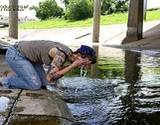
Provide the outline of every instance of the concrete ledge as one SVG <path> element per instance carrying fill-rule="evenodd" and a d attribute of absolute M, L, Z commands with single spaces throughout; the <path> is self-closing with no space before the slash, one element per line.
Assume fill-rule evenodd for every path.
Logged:
<path fill-rule="evenodd" d="M 18 119 L 14 119 L 11 124 L 14 125 L 60 125 L 61 124 L 58 118 L 49 116 L 24 116 Z M 64 124 L 67 125 L 69 124 Z"/>
<path fill-rule="evenodd" d="M 17 90 L 7 89 L 6 89 L 2 87 L 0 87 L 0 124 L 4 124 L 7 123 L 8 120 L 12 110 L 14 104 L 16 99 L 17 99 L 18 96 L 21 90 L 15 89 Z"/>
<path fill-rule="evenodd" d="M 10 99 L 8 100 L 11 100 L 9 105 L 8 106 L 5 111 L 1 112 L 0 113 L 0 119 L 1 123 L 5 123 L 6 121 L 13 125 L 70 125 L 73 120 L 72 116 L 66 104 L 60 96 L 56 93 L 47 91 L 47 90 L 32 91 L 26 90 L 19 90 L 13 89 L 15 90 L 10 90 L 2 88 L 0 88 L 1 97 L 6 97 Z M 9 120 L 6 119 L 10 118 L 9 119 Z"/>
<path fill-rule="evenodd" d="M 2 46 L 7 46 L 15 44 L 16 41 L 17 43 L 18 39 L 14 39 L 14 38 L 8 36 L 4 36 L 0 35 L 0 44 L 4 45 Z"/>
<path fill-rule="evenodd" d="M 7 36 L 4 36 L 0 35 L 0 54 L 5 54 L 8 47 L 11 45 L 16 44 L 14 43 L 18 42 L 18 40 Z"/>
<path fill-rule="evenodd" d="M 4 22 L 0 21 L 0 25 L 9 26 L 9 24 L 8 23 L 3 21 Z"/>

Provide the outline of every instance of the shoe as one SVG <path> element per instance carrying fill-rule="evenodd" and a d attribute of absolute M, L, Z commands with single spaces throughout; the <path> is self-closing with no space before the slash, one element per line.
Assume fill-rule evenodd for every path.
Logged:
<path fill-rule="evenodd" d="M 4 86 L 3 85 L 0 81 L 0 87 Z"/>
<path fill-rule="evenodd" d="M 41 90 L 42 89 L 46 90 L 47 89 L 46 86 L 41 86 Z"/>
<path fill-rule="evenodd" d="M 4 79 L 8 76 L 9 72 L 10 71 L 5 70 L 7 71 L 1 72 L 0 73 L 0 86 L 5 86 L 5 84 L 3 82 Z"/>

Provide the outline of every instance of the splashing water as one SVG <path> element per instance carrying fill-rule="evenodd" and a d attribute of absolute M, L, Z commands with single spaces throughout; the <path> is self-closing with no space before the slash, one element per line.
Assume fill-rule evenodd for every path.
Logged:
<path fill-rule="evenodd" d="M 88 71 L 87 70 L 84 66 L 81 66 L 80 71 L 80 77 L 86 77 Z"/>
<path fill-rule="evenodd" d="M 4 112 L 7 108 L 10 101 L 9 98 L 5 97 L 1 96 L 3 97 L 0 97 L 0 112 Z"/>
<path fill-rule="evenodd" d="M 109 120 L 106 122 L 110 122 L 117 121 L 121 114 L 123 114 L 123 112 L 119 109 L 117 108 L 121 108 L 121 107 L 118 95 L 117 97 L 114 91 L 114 87 L 112 85 L 113 82 L 115 82 L 115 80 L 111 80 L 105 79 L 106 80 L 98 79 L 93 79 L 85 77 L 69 77 L 71 78 L 66 78 L 60 81 L 65 85 L 64 92 L 64 99 L 69 107 L 72 113 L 76 119 L 77 120 L 82 124 L 85 123 L 88 125 L 99 125 L 102 120 L 102 122 L 104 121 L 105 123 L 107 118 Z M 122 113 L 119 115 L 117 115 L 116 112 L 117 110 Z M 116 83 L 119 82 L 123 82 L 121 81 L 117 81 L 116 79 Z"/>

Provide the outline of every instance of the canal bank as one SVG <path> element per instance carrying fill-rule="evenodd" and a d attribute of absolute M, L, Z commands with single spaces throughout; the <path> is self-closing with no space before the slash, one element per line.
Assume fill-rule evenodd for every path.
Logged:
<path fill-rule="evenodd" d="M 11 89 L 6 89 L 2 87 L 0 87 L 0 114 L 0 124 L 3 125 L 9 124 L 14 125 L 63 125 L 70 125 L 72 121 L 74 121 L 70 112 L 66 104 L 60 96 L 55 92 L 50 92 L 46 90 L 32 91 L 27 90 Z"/>

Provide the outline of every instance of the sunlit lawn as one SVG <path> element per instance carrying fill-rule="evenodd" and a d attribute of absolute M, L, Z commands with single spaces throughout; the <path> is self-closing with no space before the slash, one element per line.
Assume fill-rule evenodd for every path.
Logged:
<path fill-rule="evenodd" d="M 85 19 L 87 20 L 76 21 L 72 21 L 66 20 L 62 18 L 60 19 L 56 18 L 54 19 L 50 19 L 42 21 L 33 21 L 20 24 L 20 28 L 25 29 L 42 29 L 55 28 L 59 28 L 76 27 L 85 27 L 92 26 L 93 22 L 93 18 Z M 101 16 L 101 25 L 119 24 L 123 23 L 127 23 L 127 21 L 128 13 L 117 13 L 109 15 Z M 147 13 L 147 17 L 146 21 L 148 21 L 159 20 L 160 18 L 160 10 L 155 10 L 153 11 L 148 11 Z"/>

